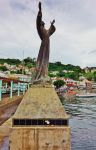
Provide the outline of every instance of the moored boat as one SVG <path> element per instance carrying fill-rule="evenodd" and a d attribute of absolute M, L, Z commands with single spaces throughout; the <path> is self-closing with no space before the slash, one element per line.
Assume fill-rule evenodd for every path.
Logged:
<path fill-rule="evenodd" d="M 76 94 L 76 97 L 79 98 L 87 98 L 96 97 L 96 93 L 85 93 L 83 94 Z"/>

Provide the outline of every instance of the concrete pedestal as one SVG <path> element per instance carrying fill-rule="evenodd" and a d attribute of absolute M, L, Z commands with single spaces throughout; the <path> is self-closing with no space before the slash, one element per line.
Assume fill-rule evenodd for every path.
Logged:
<path fill-rule="evenodd" d="M 40 127 L 36 128 L 37 127 L 31 128 L 33 127 L 24 128 L 26 127 L 22 128 L 23 127 L 15 128 L 17 127 L 13 128 L 13 130 L 11 134 L 10 141 L 10 150 L 70 150 L 70 128 L 68 127 L 42 127 L 44 128 Z"/>
<path fill-rule="evenodd" d="M 18 108 L 15 114 L 12 119 L 12 131 L 10 137 L 10 150 L 70 150 L 70 128 L 68 125 L 68 120 L 69 118 L 64 109 L 64 108 L 61 103 L 60 100 L 55 91 L 51 86 L 45 87 L 40 87 L 36 86 L 38 87 L 33 87 L 28 90 Z"/>

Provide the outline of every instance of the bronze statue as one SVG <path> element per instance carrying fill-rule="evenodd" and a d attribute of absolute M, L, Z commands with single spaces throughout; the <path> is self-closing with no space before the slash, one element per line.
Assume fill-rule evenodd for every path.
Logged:
<path fill-rule="evenodd" d="M 48 77 L 48 69 L 49 59 L 50 45 L 50 41 L 49 37 L 54 33 L 56 29 L 54 25 L 55 21 L 55 20 L 52 21 L 49 29 L 47 31 L 44 26 L 45 24 L 42 20 L 42 13 L 41 2 L 39 2 L 39 6 L 38 4 L 39 9 L 36 21 L 37 30 L 40 38 L 41 40 L 41 44 L 37 60 L 36 64 L 35 77 L 34 75 L 35 81 L 41 80 L 47 77 Z"/>

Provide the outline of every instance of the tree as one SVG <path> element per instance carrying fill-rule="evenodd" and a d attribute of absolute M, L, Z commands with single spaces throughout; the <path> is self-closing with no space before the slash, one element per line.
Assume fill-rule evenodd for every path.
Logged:
<path fill-rule="evenodd" d="M 62 80 L 56 80 L 58 81 L 54 81 L 53 85 L 54 84 L 55 87 L 56 85 L 56 88 L 59 88 L 65 84 L 66 83 Z"/>
<path fill-rule="evenodd" d="M 93 74 L 93 78 L 96 83 L 96 70 Z"/>
<path fill-rule="evenodd" d="M 75 80 L 79 80 L 79 73 L 75 72 L 67 72 L 69 73 L 65 73 L 65 77 L 68 78 Z"/>
<path fill-rule="evenodd" d="M 56 75 L 59 77 L 64 77 L 65 75 L 66 74 L 62 71 L 58 71 L 60 72 Z"/>
<path fill-rule="evenodd" d="M 9 63 L 7 64 L 14 65 L 18 65 L 22 62 L 18 59 L 14 59 L 6 58 L 8 59 L 0 58 L 0 64 Z"/>
<path fill-rule="evenodd" d="M 58 66 L 62 66 L 62 63 L 60 62 L 56 62 L 57 67 Z"/>
<path fill-rule="evenodd" d="M 87 74 L 86 72 L 86 77 L 90 82 L 93 78 L 93 73 L 89 72 Z"/>
<path fill-rule="evenodd" d="M 49 73 L 48 76 L 51 77 L 56 77 L 56 75 Z"/>
<path fill-rule="evenodd" d="M 0 66 L 0 70 L 3 71 L 7 71 L 8 69 L 7 70 L 6 66 Z"/>
<path fill-rule="evenodd" d="M 32 58 L 30 57 L 25 58 L 23 61 L 26 63 L 24 64 L 28 63 L 32 63 Z"/>
<path fill-rule="evenodd" d="M 35 66 L 36 62 L 35 63 L 36 59 L 34 57 L 33 59 L 30 57 L 28 57 L 23 60 L 23 61 L 25 65 L 26 66 Z M 29 68 L 30 68 L 31 67 L 29 67 Z"/>
<path fill-rule="evenodd" d="M 19 70 L 18 69 L 16 73 L 18 74 L 22 74 L 22 69 Z"/>
<path fill-rule="evenodd" d="M 29 69 L 33 67 L 32 63 L 29 63 L 26 65 Z"/>

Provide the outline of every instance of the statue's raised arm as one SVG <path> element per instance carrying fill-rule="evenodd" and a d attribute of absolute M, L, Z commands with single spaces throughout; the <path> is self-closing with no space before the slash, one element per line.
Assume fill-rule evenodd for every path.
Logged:
<path fill-rule="evenodd" d="M 41 2 L 39 2 L 38 7 L 39 7 L 39 11 L 41 11 Z"/>
<path fill-rule="evenodd" d="M 54 19 L 51 23 L 51 25 L 49 29 L 49 36 L 50 36 L 55 32 L 56 28 L 54 25 L 55 21 Z"/>
<path fill-rule="evenodd" d="M 42 5 L 40 1 L 38 5 L 39 10 L 37 15 L 36 24 L 38 33 L 42 41 L 42 30 L 41 32 L 42 24 L 42 9 L 41 5 Z"/>

